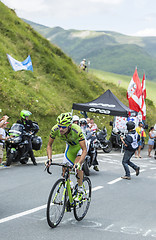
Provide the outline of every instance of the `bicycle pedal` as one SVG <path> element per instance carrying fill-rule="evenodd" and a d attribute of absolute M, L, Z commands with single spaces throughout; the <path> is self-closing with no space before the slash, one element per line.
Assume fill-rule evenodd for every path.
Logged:
<path fill-rule="evenodd" d="M 69 199 L 66 204 L 66 212 L 71 212 L 71 207 L 69 201 Z"/>
<path fill-rule="evenodd" d="M 66 212 L 71 212 L 71 208 L 70 207 L 66 207 Z"/>

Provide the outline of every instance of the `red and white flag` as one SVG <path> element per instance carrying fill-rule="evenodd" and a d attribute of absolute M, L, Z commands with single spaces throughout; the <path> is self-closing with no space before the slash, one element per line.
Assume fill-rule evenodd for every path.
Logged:
<path fill-rule="evenodd" d="M 145 105 L 146 94 L 145 79 L 145 73 L 144 73 L 141 86 L 142 88 L 142 101 L 141 110 L 142 116 L 142 120 L 145 120 L 146 118 L 146 103 Z"/>
<path fill-rule="evenodd" d="M 135 111 L 138 112 L 141 110 L 142 102 L 142 90 L 141 85 L 137 71 L 137 68 L 136 68 L 132 78 L 128 87 L 127 94 L 127 98 L 129 101 L 129 107 L 130 109 Z"/>
<path fill-rule="evenodd" d="M 146 92 L 145 79 L 145 73 L 144 73 L 141 86 L 142 88 L 142 93 L 144 97 L 145 100 L 146 98 Z"/>

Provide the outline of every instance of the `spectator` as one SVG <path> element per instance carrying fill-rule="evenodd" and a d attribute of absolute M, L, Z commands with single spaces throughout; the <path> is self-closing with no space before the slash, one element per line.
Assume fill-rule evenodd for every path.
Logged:
<path fill-rule="evenodd" d="M 94 134 L 98 129 L 98 128 L 96 124 L 94 123 L 94 119 L 92 118 L 90 118 L 90 122 L 89 124 L 90 132 L 91 130 Z"/>
<path fill-rule="evenodd" d="M 151 157 L 151 152 L 154 146 L 154 139 L 156 136 L 154 132 L 154 127 L 152 127 L 149 129 L 149 133 L 148 148 L 148 157 Z"/>
<path fill-rule="evenodd" d="M 6 121 L 7 123 L 7 121 L 9 117 L 6 115 L 4 115 L 0 120 L 0 128 Z"/>
<path fill-rule="evenodd" d="M 87 67 L 86 64 L 86 59 L 83 59 L 80 63 L 79 67 L 83 70 L 85 71 Z"/>
<path fill-rule="evenodd" d="M 87 120 L 87 126 L 89 129 L 90 119 L 90 118 L 85 119 Z"/>
<path fill-rule="evenodd" d="M 0 130 L 0 166 L 4 166 L 2 163 L 3 158 L 3 154 L 5 146 L 5 142 L 9 137 L 10 136 L 6 136 L 5 128 L 7 127 L 8 122 L 2 122 L 3 120 L 0 122 L 0 127 L 1 125 Z"/>
<path fill-rule="evenodd" d="M 141 158 L 140 151 L 141 153 L 142 144 L 142 140 L 145 136 L 146 137 L 145 131 L 144 131 L 143 127 L 143 123 L 141 122 L 139 122 L 137 129 L 136 127 L 136 132 L 139 134 L 140 138 L 139 142 L 138 143 L 138 150 L 136 150 L 135 155 L 136 158 L 139 158 L 137 157 Z M 137 153 L 138 151 L 138 155 Z"/>
<path fill-rule="evenodd" d="M 139 136 L 135 129 L 135 123 L 132 121 L 128 121 L 126 125 L 127 125 L 128 134 L 127 134 L 125 139 L 122 138 L 124 137 L 120 137 L 124 146 L 125 151 L 124 154 L 122 162 L 125 172 L 125 176 L 121 177 L 121 178 L 129 180 L 131 179 L 129 168 L 129 166 L 133 168 L 136 172 L 136 176 L 140 175 L 139 174 L 140 167 L 137 166 L 133 163 L 130 160 L 138 146 L 137 140 L 138 141 L 140 137 Z"/>

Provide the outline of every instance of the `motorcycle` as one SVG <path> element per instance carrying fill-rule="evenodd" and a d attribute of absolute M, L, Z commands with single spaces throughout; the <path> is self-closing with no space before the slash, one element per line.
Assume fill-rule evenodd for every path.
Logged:
<path fill-rule="evenodd" d="M 107 135 L 107 130 L 104 126 L 103 129 L 104 130 L 100 130 L 96 133 L 96 137 L 98 141 L 96 141 L 96 144 L 95 146 L 98 150 L 99 148 L 102 149 L 105 153 L 109 153 L 112 149 L 112 145 L 111 141 L 106 139 Z"/>
<path fill-rule="evenodd" d="M 94 161 L 96 161 L 97 157 L 97 153 L 96 142 L 98 141 L 95 135 L 92 135 L 91 133 L 89 134 L 88 134 L 86 138 L 87 138 L 87 142 L 89 145 L 89 149 L 87 154 L 85 158 L 85 160 L 83 164 L 83 168 L 82 168 L 86 176 L 89 176 L 90 174 L 90 167 L 93 166 Z"/>
<path fill-rule="evenodd" d="M 10 166 L 12 162 L 18 162 L 18 161 L 22 164 L 27 164 L 29 157 L 30 157 L 28 151 L 28 138 L 31 138 L 32 145 L 32 149 L 35 150 L 40 150 L 42 145 L 42 141 L 41 137 L 35 135 L 39 131 L 39 127 L 37 123 L 35 122 L 33 122 L 33 128 L 31 132 L 32 133 L 29 133 L 24 130 L 24 126 L 22 124 L 14 123 L 7 133 L 10 137 L 6 142 L 6 166 Z"/>
<path fill-rule="evenodd" d="M 122 148 L 122 142 L 120 137 L 124 134 L 121 133 L 121 131 L 117 131 L 117 132 L 112 130 L 111 135 L 109 139 L 111 141 L 113 149 L 114 148 L 117 152 L 117 150 Z"/>

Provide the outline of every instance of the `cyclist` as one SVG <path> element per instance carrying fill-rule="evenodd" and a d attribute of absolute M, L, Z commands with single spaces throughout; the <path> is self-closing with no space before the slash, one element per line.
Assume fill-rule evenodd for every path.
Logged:
<path fill-rule="evenodd" d="M 83 186 L 82 188 L 83 178 L 82 164 L 84 161 L 85 157 L 87 153 L 87 150 L 85 138 L 80 127 L 80 126 L 77 125 L 72 123 L 72 115 L 69 113 L 61 113 L 57 118 L 57 124 L 52 127 L 51 132 L 49 137 L 49 141 L 47 147 L 47 154 L 48 158 L 47 165 L 48 167 L 52 161 L 52 146 L 55 139 L 57 137 L 66 142 L 66 148 L 64 156 L 63 163 L 68 164 L 72 166 L 77 167 L 78 177 L 79 177 L 78 182 L 78 189 L 79 193 L 83 193 Z M 64 170 L 63 168 L 63 172 L 64 174 Z"/>
<path fill-rule="evenodd" d="M 33 125 L 32 121 L 28 119 L 31 114 L 32 114 L 31 112 L 26 110 L 22 110 L 20 114 L 21 118 L 21 120 L 18 120 L 17 123 L 22 124 L 24 127 L 26 132 L 32 133 L 31 132 L 32 128 L 33 130 Z M 35 160 L 34 154 L 32 148 L 32 146 L 31 137 L 27 137 L 28 142 L 28 146 L 29 154 L 34 165 L 37 165 L 36 158 Z"/>

